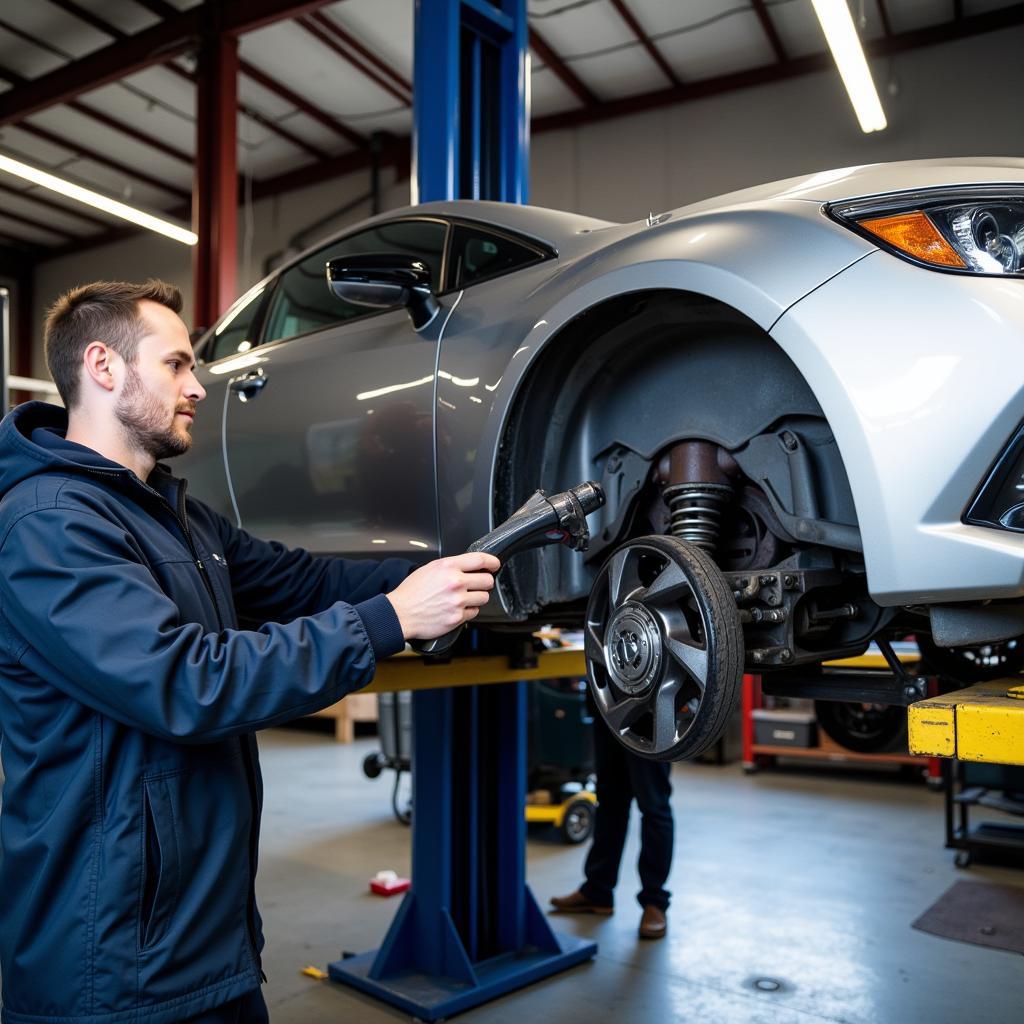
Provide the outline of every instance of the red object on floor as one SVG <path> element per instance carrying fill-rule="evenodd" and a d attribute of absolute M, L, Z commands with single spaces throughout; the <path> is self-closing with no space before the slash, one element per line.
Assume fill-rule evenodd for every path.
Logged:
<path fill-rule="evenodd" d="M 411 887 L 411 880 L 407 878 L 397 877 L 393 879 L 381 880 L 374 878 L 370 879 L 370 888 L 373 893 L 383 896 L 390 896 L 405 892 Z"/>

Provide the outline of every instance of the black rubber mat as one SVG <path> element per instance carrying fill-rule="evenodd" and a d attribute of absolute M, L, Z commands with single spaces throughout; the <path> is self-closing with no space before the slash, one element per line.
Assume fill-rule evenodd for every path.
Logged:
<path fill-rule="evenodd" d="M 1024 888 L 994 884 L 958 881 L 930 908 L 913 923 L 914 928 L 945 938 L 1024 954 Z"/>

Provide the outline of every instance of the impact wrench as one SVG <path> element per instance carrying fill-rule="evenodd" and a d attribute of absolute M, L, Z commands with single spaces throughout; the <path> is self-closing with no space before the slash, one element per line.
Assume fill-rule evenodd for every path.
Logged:
<path fill-rule="evenodd" d="M 550 496 L 539 490 L 507 520 L 469 546 L 469 552 L 482 551 L 496 556 L 503 565 L 513 555 L 522 551 L 560 542 L 576 551 L 585 551 L 590 539 L 585 517 L 605 504 L 605 496 L 599 484 L 589 481 Z M 426 641 L 416 640 L 410 642 L 413 649 L 422 654 L 437 655 L 447 653 L 464 629 L 464 623 L 443 636 Z"/>

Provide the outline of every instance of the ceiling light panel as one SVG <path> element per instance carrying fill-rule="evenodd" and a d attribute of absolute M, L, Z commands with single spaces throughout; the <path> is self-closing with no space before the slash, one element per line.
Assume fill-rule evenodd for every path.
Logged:
<path fill-rule="evenodd" d="M 810 3 L 802 2 L 789 2 L 770 7 L 770 15 L 789 57 L 798 58 L 817 55 L 827 51 L 823 41 L 821 26 Z M 864 42 L 884 38 L 884 27 L 876 0 L 857 0 L 852 10 L 860 38 Z M 862 5 L 865 19 L 864 28 L 860 27 L 860 12 Z M 890 3 L 885 9 L 891 14 L 894 4 Z"/>

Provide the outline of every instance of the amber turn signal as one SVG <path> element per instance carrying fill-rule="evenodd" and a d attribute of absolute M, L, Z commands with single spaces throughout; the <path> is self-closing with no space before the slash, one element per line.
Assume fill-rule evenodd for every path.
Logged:
<path fill-rule="evenodd" d="M 907 255 L 924 262 L 935 265 L 966 269 L 966 263 L 945 239 L 925 212 L 916 211 L 896 215 L 873 218 L 859 221 L 861 227 Z"/>

